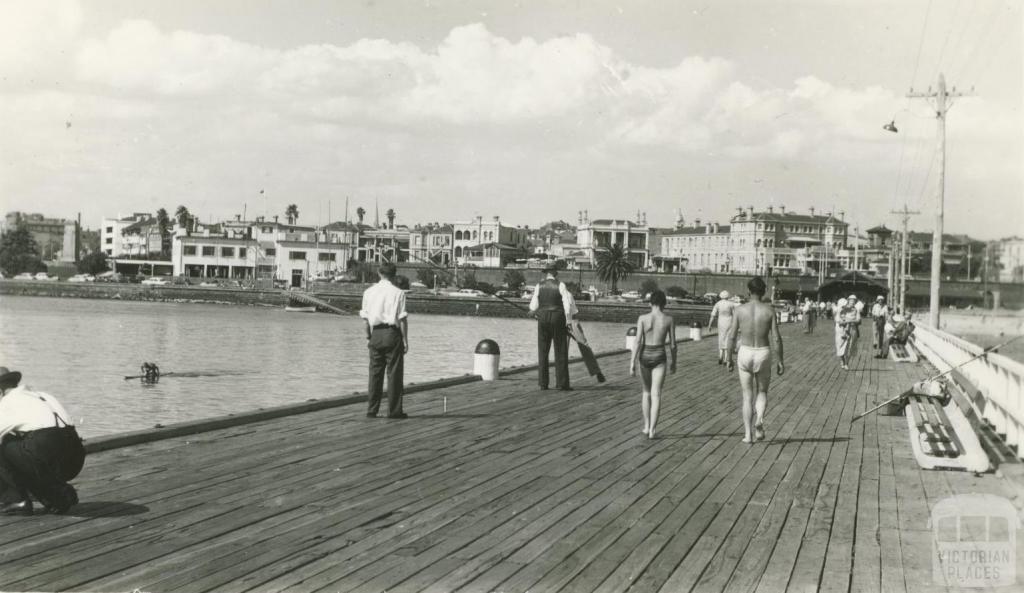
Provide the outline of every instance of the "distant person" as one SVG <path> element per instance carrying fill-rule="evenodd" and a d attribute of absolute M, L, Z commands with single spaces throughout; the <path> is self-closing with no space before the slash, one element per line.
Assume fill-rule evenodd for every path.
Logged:
<path fill-rule="evenodd" d="M 77 492 L 68 482 L 79 474 L 84 464 L 85 452 L 83 444 L 66 410 L 52 395 L 19 387 L 22 374 L 0 366 L 0 515 L 32 515 L 34 510 L 30 495 L 40 502 L 49 513 L 63 514 L 78 502 Z"/>
<path fill-rule="evenodd" d="M 772 343 L 778 358 L 776 365 L 778 374 L 784 374 L 783 345 L 774 308 L 770 303 L 762 302 L 767 287 L 761 277 L 753 277 L 747 285 L 750 296 L 749 302 L 737 308 L 734 313 L 734 321 L 728 333 L 728 369 L 738 368 L 743 398 L 742 409 L 745 436 L 742 441 L 747 444 L 765 439 L 764 424 L 767 401 L 767 392 L 770 384 L 772 368 Z M 734 360 L 733 347 L 739 339 L 739 349 Z"/>
<path fill-rule="evenodd" d="M 859 335 L 857 328 L 861 319 L 856 308 L 856 303 L 842 297 L 837 303 L 834 310 L 835 328 L 835 339 L 836 355 L 840 362 L 840 367 L 844 370 L 849 370 L 849 362 L 856 353 Z"/>
<path fill-rule="evenodd" d="M 804 327 L 805 327 L 803 334 L 812 334 L 815 324 L 815 320 L 817 313 L 817 305 L 810 300 L 810 298 L 806 298 L 801 307 L 801 310 L 803 314 Z"/>
<path fill-rule="evenodd" d="M 558 269 L 552 263 L 543 269 L 546 278 L 534 288 L 529 308 L 538 320 L 538 363 L 539 385 L 542 390 L 549 389 L 549 371 L 548 364 L 550 349 L 554 346 L 555 372 L 555 388 L 565 391 L 571 391 L 568 367 L 568 339 L 573 310 L 575 302 L 565 285 L 557 279 Z"/>
<path fill-rule="evenodd" d="M 408 329 L 405 292 L 395 285 L 396 267 L 393 263 L 385 262 L 378 268 L 379 282 L 366 290 L 363 295 L 360 316 L 364 321 L 369 353 L 369 377 L 367 417 L 377 417 L 382 396 L 385 371 L 387 375 L 388 391 L 388 419 L 407 419 L 402 403 L 403 391 L 404 357 L 409 348 Z"/>
<path fill-rule="evenodd" d="M 886 358 L 886 349 L 885 345 L 886 338 L 885 331 L 885 326 L 889 317 L 889 308 L 886 304 L 884 296 L 879 295 L 871 309 L 871 314 L 874 325 L 874 346 L 876 350 L 875 358 Z"/>
<path fill-rule="evenodd" d="M 643 433 L 650 439 L 654 438 L 660 407 L 660 398 L 668 364 L 668 371 L 674 374 L 676 370 L 677 349 L 674 318 L 663 312 L 667 301 L 666 294 L 659 289 L 653 292 L 650 299 L 651 312 L 639 317 L 637 323 L 637 337 L 630 366 L 630 375 L 635 376 L 638 365 L 642 382 L 642 396 L 641 403 L 643 419 Z M 666 339 L 671 352 L 671 362 L 669 363 L 666 352 Z"/>
<path fill-rule="evenodd" d="M 729 291 L 724 290 L 719 293 L 719 300 L 713 307 L 709 321 L 708 328 L 711 329 L 717 318 L 717 324 L 719 353 L 718 364 L 720 365 L 725 364 L 726 360 L 727 338 L 728 331 L 733 321 L 733 311 L 739 305 L 731 300 Z"/>

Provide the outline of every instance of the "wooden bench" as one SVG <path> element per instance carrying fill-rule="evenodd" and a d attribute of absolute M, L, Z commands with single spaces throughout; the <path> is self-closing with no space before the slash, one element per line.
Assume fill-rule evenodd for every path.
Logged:
<path fill-rule="evenodd" d="M 961 384 L 951 380 L 946 382 L 942 395 L 919 395 L 910 391 L 905 395 L 909 412 L 906 416 L 913 450 L 918 464 L 925 469 L 953 469 L 978 472 L 983 472 L 991 469 L 992 461 L 974 423 L 969 418 L 977 416 L 970 407 L 965 411 L 958 402 L 954 404 L 955 399 L 964 395 Z"/>
<path fill-rule="evenodd" d="M 956 404 L 970 423 L 990 460 L 998 467 L 1006 464 L 1021 465 L 1015 452 L 996 431 L 994 427 L 982 416 L 988 404 L 983 392 L 958 370 L 954 370 L 949 374 L 948 388 L 952 399 Z"/>

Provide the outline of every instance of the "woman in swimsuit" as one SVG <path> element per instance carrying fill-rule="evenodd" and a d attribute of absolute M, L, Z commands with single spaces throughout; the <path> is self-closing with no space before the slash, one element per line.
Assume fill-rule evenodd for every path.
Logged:
<path fill-rule="evenodd" d="M 677 351 L 674 319 L 663 311 L 667 301 L 664 291 L 655 290 L 650 297 L 651 312 L 639 317 L 637 324 L 637 340 L 630 366 L 630 375 L 635 376 L 639 364 L 643 390 L 641 402 L 644 426 L 642 431 L 650 439 L 654 438 L 656 424 L 660 408 L 660 398 L 666 372 L 667 358 L 665 344 L 668 340 L 671 351 L 671 363 L 667 370 L 674 374 L 676 370 L 676 357 Z"/>

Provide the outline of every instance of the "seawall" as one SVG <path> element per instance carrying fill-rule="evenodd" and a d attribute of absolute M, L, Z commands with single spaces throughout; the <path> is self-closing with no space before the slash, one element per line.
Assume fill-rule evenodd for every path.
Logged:
<path fill-rule="evenodd" d="M 0 280 L 0 295 L 99 299 L 139 301 L 283 307 L 288 302 L 288 292 L 279 290 L 272 291 L 182 286 L 152 286 L 135 284 L 81 283 Z M 455 297 L 414 292 L 409 294 L 407 305 L 409 313 L 512 318 L 527 318 L 527 300 L 514 300 L 522 309 L 494 297 L 473 298 Z M 648 306 L 640 303 L 592 302 L 579 302 L 580 320 L 622 323 L 634 323 L 639 315 L 649 310 Z M 362 285 L 345 285 L 345 291 L 333 293 L 314 291 L 313 296 L 331 305 L 355 314 L 360 309 Z M 698 322 L 706 325 L 711 307 L 703 305 L 672 305 L 667 309 L 681 323 Z"/>

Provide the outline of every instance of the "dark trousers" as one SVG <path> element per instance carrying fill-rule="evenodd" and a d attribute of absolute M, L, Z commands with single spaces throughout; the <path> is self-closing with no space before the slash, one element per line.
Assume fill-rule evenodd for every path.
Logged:
<path fill-rule="evenodd" d="M 884 353 L 886 349 L 885 344 L 885 319 L 881 317 L 874 319 L 875 346 L 878 350 L 878 354 L 880 355 Z"/>
<path fill-rule="evenodd" d="M 388 380 L 388 416 L 393 416 L 403 412 L 402 403 L 403 390 L 404 352 L 403 337 L 399 328 L 388 328 L 372 329 L 371 337 L 368 344 L 369 360 L 368 415 L 374 415 L 378 413 L 382 396 L 385 372 Z"/>
<path fill-rule="evenodd" d="M 85 454 L 84 446 L 73 426 L 46 428 L 29 432 L 22 435 L 7 434 L 0 445 L 0 502 L 9 503 L 27 499 L 30 494 L 46 506 L 57 507 L 66 507 L 65 502 L 76 496 L 73 487 L 66 483 L 79 474 L 84 464 Z"/>
<path fill-rule="evenodd" d="M 566 319 L 563 311 L 538 311 L 538 343 L 539 385 L 543 388 L 547 388 L 549 384 L 549 377 L 548 358 L 552 343 L 554 346 L 555 372 L 555 387 L 561 389 L 566 389 L 570 388 L 568 368 L 568 334 L 566 326 Z"/>
<path fill-rule="evenodd" d="M 804 314 L 805 329 L 803 333 L 812 333 L 815 323 L 814 315 L 815 316 L 814 312 L 808 312 Z"/>

